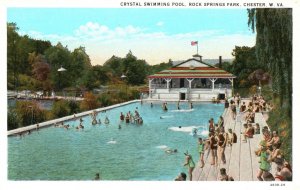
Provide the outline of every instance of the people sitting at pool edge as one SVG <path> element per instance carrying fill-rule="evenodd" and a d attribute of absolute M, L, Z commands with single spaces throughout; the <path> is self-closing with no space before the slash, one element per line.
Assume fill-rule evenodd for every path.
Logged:
<path fill-rule="evenodd" d="M 213 103 L 220 103 L 220 99 L 218 98 L 213 97 L 212 100 Z"/>

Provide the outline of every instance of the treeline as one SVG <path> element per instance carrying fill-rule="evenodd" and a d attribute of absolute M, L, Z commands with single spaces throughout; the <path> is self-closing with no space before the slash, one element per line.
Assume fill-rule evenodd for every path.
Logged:
<path fill-rule="evenodd" d="M 71 88 L 92 90 L 94 88 L 98 88 L 102 85 L 116 84 L 125 82 L 131 85 L 140 85 L 146 83 L 146 76 L 171 66 L 171 60 L 167 63 L 162 63 L 158 65 L 151 66 L 144 60 L 139 59 L 133 55 L 131 51 L 123 58 L 113 56 L 105 62 L 103 66 L 99 65 L 92 66 L 90 59 L 84 47 L 81 46 L 71 51 L 60 43 L 53 45 L 48 41 L 33 39 L 26 35 L 22 36 L 17 33 L 19 29 L 15 23 L 7 23 L 7 79 L 7 88 L 10 90 L 43 90 L 48 91 L 55 90 L 60 90 L 66 88 Z M 62 67 L 65 68 L 67 72 L 59 72 L 58 69 Z M 126 78 L 120 78 L 124 74 Z"/>
<path fill-rule="evenodd" d="M 258 87 L 260 85 L 268 85 L 270 82 L 270 76 L 266 67 L 257 61 L 256 57 L 256 53 L 255 46 L 253 47 L 241 46 L 235 46 L 235 49 L 233 49 L 232 54 L 234 58 L 233 63 L 225 62 L 221 64 L 222 65 L 218 64 L 216 66 L 221 68 L 235 75 L 236 77 L 234 81 L 234 88 L 237 90 L 246 89 L 247 93 L 249 93 L 249 89 L 254 89 Z"/>

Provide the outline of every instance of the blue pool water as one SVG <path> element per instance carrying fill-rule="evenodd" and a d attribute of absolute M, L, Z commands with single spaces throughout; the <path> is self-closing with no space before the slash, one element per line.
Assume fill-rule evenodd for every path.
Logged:
<path fill-rule="evenodd" d="M 190 130 L 193 126 L 198 128 L 198 134 L 206 138 L 207 132 L 207 125 L 209 118 L 214 118 L 216 122 L 219 116 L 223 113 L 224 108 L 224 104 L 212 104 L 206 103 L 194 104 L 194 110 L 189 110 L 187 103 L 181 103 L 181 110 L 177 111 L 176 105 L 171 103 L 168 104 L 169 111 L 165 112 L 162 109 L 160 104 L 156 104 L 151 108 L 150 104 L 133 103 L 128 105 L 120 107 L 98 114 L 103 124 L 106 115 L 110 120 L 110 124 L 106 125 L 104 124 L 91 126 L 91 116 L 86 116 L 83 123 L 86 128 L 82 131 L 78 131 L 74 128 L 79 124 L 79 120 L 67 122 L 72 128 L 68 130 L 61 128 L 51 127 L 32 132 L 32 133 L 21 138 L 16 136 L 8 138 L 8 179 L 13 180 L 93 180 L 96 173 L 100 173 L 101 179 L 106 180 L 173 180 L 176 175 L 180 172 L 187 172 L 187 168 L 183 166 L 185 157 L 183 153 L 188 150 L 196 163 L 199 158 L 197 151 L 197 138 L 191 135 Z M 145 123 L 140 126 L 133 124 L 129 124 L 121 123 L 122 128 L 118 130 L 120 112 L 124 113 L 129 111 L 133 112 L 137 108 Z M 163 151 L 165 147 L 178 149 L 178 153 L 174 154 L 167 154 Z M 113 139 L 117 143 L 109 142 Z M 177 126 L 182 126 L 181 130 Z"/>

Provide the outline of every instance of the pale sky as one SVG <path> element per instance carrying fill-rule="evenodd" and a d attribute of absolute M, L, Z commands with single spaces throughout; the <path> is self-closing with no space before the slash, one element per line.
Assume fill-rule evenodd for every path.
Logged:
<path fill-rule="evenodd" d="M 254 46 L 255 42 L 255 36 L 247 25 L 248 18 L 246 9 L 140 9 L 118 8 L 8 8 L 7 13 L 7 22 L 16 22 L 21 35 L 28 35 L 33 38 L 38 39 L 49 40 L 54 45 L 60 42 L 71 50 L 80 46 L 84 46 L 91 59 L 93 65 L 102 64 L 113 55 L 124 57 L 130 49 L 139 59 L 144 59 L 150 64 L 158 64 L 162 62 L 166 62 L 170 59 L 174 60 L 184 60 L 192 57 L 196 52 L 196 46 L 191 46 L 191 41 L 198 41 L 199 47 L 199 53 L 205 59 L 217 59 L 220 55 L 224 58 L 232 58 L 231 53 L 235 46 Z"/>

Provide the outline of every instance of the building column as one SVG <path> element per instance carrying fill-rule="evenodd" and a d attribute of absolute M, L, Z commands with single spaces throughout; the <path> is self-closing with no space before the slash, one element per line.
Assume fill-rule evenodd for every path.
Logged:
<path fill-rule="evenodd" d="M 187 77 L 187 81 L 189 82 L 189 87 L 191 90 L 191 84 L 194 79 L 195 78 L 188 79 Z"/>
<path fill-rule="evenodd" d="M 191 84 L 194 79 L 195 78 L 190 78 L 189 80 L 187 77 L 187 81 L 189 82 L 189 88 L 187 92 L 187 97 L 186 97 L 189 101 L 190 99 L 190 95 L 192 86 L 191 85 Z"/>
<path fill-rule="evenodd" d="M 217 79 L 218 78 L 209 78 L 209 79 L 212 83 L 212 91 L 214 91 L 214 84 Z"/>
<path fill-rule="evenodd" d="M 167 83 L 167 89 L 169 89 L 169 84 L 172 79 L 170 78 L 166 78 L 164 79 Z"/>
<path fill-rule="evenodd" d="M 151 84 L 153 80 L 154 79 L 149 79 L 149 97 L 152 98 L 152 91 Z"/>
<path fill-rule="evenodd" d="M 231 95 L 233 98 L 234 92 L 234 86 L 233 88 L 234 83 L 233 78 L 229 78 L 229 82 L 230 80 L 232 87 L 232 91 L 231 89 L 232 93 Z"/>

